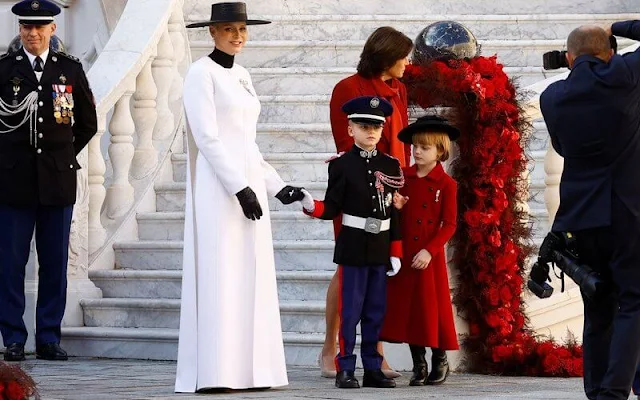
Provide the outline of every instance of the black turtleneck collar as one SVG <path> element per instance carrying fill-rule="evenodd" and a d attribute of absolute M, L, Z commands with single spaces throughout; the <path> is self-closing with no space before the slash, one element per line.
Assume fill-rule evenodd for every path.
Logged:
<path fill-rule="evenodd" d="M 230 55 L 216 48 L 209 56 L 212 60 L 223 67 L 228 69 L 233 67 L 234 61 L 234 55 Z"/>

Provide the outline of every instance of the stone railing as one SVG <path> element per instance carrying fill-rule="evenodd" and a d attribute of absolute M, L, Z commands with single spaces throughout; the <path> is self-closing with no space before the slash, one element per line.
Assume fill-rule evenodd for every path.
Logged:
<path fill-rule="evenodd" d="M 153 192 L 154 181 L 164 172 L 164 166 L 175 146 L 181 150 L 183 121 L 181 98 L 183 74 L 190 61 L 187 38 L 182 10 L 184 0 L 135 0 L 128 3 L 116 27 L 87 75 L 95 97 L 98 119 L 98 132 L 78 158 L 82 172 L 78 176 L 78 196 L 72 224 L 68 274 L 69 282 L 67 307 L 64 324 L 68 326 L 82 326 L 83 320 L 79 299 L 100 297 L 101 293 L 88 278 L 88 268 L 113 268 L 113 250 L 111 245 L 115 239 L 136 239 L 135 214 L 140 208 L 144 211 L 155 206 Z"/>
<path fill-rule="evenodd" d="M 549 140 L 549 142 L 544 162 L 545 180 L 545 189 L 544 196 L 546 208 L 548 213 L 550 227 L 553 222 L 556 213 L 559 206 L 559 184 L 563 169 L 563 158 L 554 150 Z M 528 117 L 531 121 L 542 117 L 539 104 L 540 94 L 552 83 L 556 81 L 566 79 L 570 72 L 565 72 L 527 87 L 525 90 L 533 94 L 525 106 Z M 620 53 L 624 53 L 634 51 L 639 47 L 639 44 L 634 44 L 620 51 Z"/>

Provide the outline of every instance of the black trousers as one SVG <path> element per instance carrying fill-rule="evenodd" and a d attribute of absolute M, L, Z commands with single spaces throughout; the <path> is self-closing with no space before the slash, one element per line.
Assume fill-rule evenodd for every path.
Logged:
<path fill-rule="evenodd" d="M 634 216 L 614 194 L 611 226 L 574 232 L 576 239 L 581 262 L 588 265 L 602 274 L 605 279 L 610 279 L 613 284 L 612 292 L 596 299 L 590 299 L 583 294 L 584 308 L 583 350 L 584 362 L 584 388 L 588 399 L 627 399 L 640 358 L 640 217 Z"/>

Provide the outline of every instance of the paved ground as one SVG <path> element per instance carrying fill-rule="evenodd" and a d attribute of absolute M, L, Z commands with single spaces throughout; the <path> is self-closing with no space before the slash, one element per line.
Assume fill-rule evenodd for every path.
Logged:
<path fill-rule="evenodd" d="M 376 389 L 342 390 L 334 388 L 332 380 L 320 377 L 317 369 L 299 368 L 290 368 L 289 373 L 290 386 L 284 388 L 261 391 L 236 391 L 229 393 L 210 393 L 193 395 L 173 394 L 175 362 L 122 360 L 86 359 L 79 358 L 64 362 L 48 362 L 30 359 L 23 363 L 23 367 L 31 374 L 38 383 L 43 400 L 170 399 L 200 399 L 209 398 L 217 400 L 258 399 L 299 400 L 323 399 L 376 400 L 443 399 L 477 399 L 481 400 L 506 399 L 538 399 L 542 400 L 569 399 L 584 399 L 581 379 L 498 377 L 464 374 L 452 374 L 444 386 L 415 388 L 408 386 L 409 373 L 398 379 L 397 389 Z"/>

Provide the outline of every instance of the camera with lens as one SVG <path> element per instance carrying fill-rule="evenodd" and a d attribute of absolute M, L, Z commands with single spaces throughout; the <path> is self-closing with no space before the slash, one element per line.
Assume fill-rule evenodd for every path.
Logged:
<path fill-rule="evenodd" d="M 546 70 L 553 70 L 561 68 L 569 68 L 568 62 L 566 57 L 567 51 L 554 50 L 543 54 L 543 68 Z M 612 34 L 609 38 L 611 47 L 614 51 L 614 53 L 617 53 L 617 39 Z"/>
<path fill-rule="evenodd" d="M 533 264 L 527 286 L 538 298 L 548 298 L 553 294 L 553 288 L 546 282 L 550 280 L 550 264 L 555 265 L 561 272 L 558 278 L 562 280 L 562 291 L 564 291 L 564 278 L 565 274 L 575 282 L 586 296 L 590 298 L 596 298 L 608 290 L 608 286 L 599 274 L 588 266 L 579 262 L 579 255 L 576 248 L 576 237 L 569 232 L 550 232 L 545 238 L 540 248 L 537 261 Z"/>

